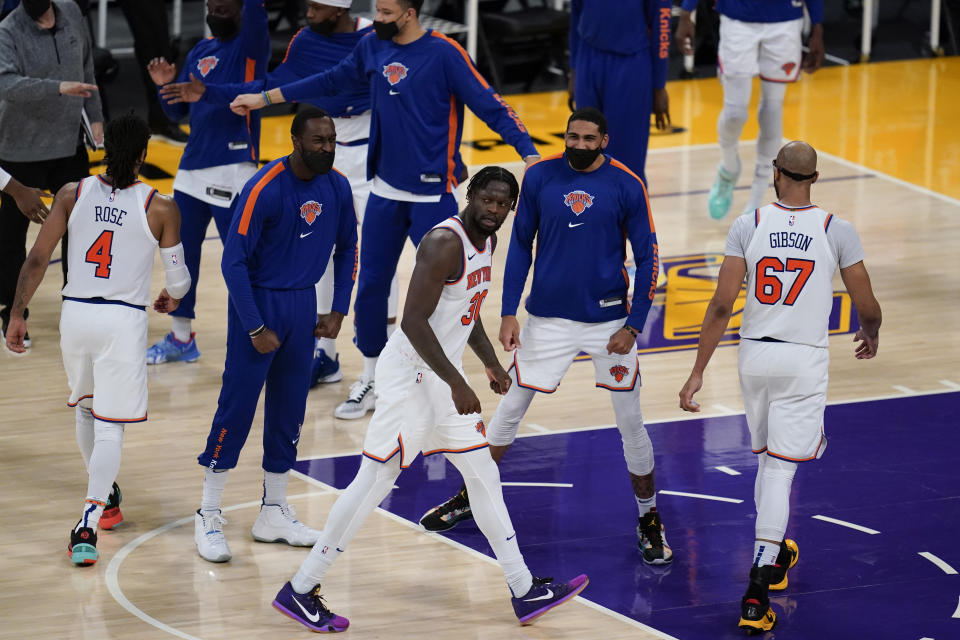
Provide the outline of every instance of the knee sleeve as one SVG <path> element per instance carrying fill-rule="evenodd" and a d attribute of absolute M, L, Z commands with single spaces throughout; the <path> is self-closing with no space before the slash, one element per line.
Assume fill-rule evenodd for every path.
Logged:
<path fill-rule="evenodd" d="M 616 417 L 616 422 L 621 435 L 624 455 L 628 470 L 632 475 L 645 476 L 651 473 L 654 467 L 654 458 L 652 444 L 644 425 L 639 402 L 639 388 L 635 387 L 631 392 L 611 392 L 611 399 Z"/>
<path fill-rule="evenodd" d="M 775 541 L 782 541 L 785 533 L 789 517 L 790 506 L 789 501 L 792 482 L 798 464 L 767 456 L 767 459 L 761 468 L 759 481 L 762 485 L 758 509 L 756 525 L 756 538 Z"/>
<path fill-rule="evenodd" d="M 748 110 L 752 87 L 752 78 L 744 76 L 722 76 L 723 90 L 723 107 L 720 117 L 720 122 L 742 127 L 748 119 L 749 114 Z"/>
<path fill-rule="evenodd" d="M 513 383 L 507 393 L 501 400 L 487 430 L 487 439 L 490 444 L 496 446 L 504 446 L 512 444 L 516 436 L 521 421 L 529 407 L 536 392 L 517 384 L 515 371 L 511 370 L 511 375 Z"/>
<path fill-rule="evenodd" d="M 757 144 L 757 168 L 756 175 L 761 176 L 772 176 L 772 161 L 776 156 L 782 142 L 782 130 L 783 104 L 786 88 L 786 84 L 765 81 L 761 81 L 761 97 L 758 111 L 759 133 Z"/>
<path fill-rule="evenodd" d="M 89 468 L 89 464 L 93 449 L 95 436 L 94 418 L 90 409 L 78 405 L 75 410 L 76 412 L 76 437 L 78 445 L 86 467 Z"/>

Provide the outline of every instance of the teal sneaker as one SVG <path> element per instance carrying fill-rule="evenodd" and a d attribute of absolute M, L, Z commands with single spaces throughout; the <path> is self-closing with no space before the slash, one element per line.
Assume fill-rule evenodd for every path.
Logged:
<path fill-rule="evenodd" d="M 712 219 L 718 220 L 723 218 L 729 211 L 732 201 L 733 193 L 739 174 L 733 175 L 728 174 L 722 166 L 718 167 L 717 176 L 708 196 L 708 202 L 709 214 Z"/>
<path fill-rule="evenodd" d="M 147 349 L 147 364 L 152 365 L 176 361 L 191 362 L 196 360 L 200 357 L 201 353 L 197 347 L 195 339 L 195 333 L 191 333 L 190 340 L 186 342 L 178 341 L 171 331 L 161 340 Z"/>

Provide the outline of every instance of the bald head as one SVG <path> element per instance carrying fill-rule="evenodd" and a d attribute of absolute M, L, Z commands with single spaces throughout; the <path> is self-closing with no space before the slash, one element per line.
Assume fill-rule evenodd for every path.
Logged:
<path fill-rule="evenodd" d="M 812 176 L 817 170 L 817 155 L 813 147 L 802 141 L 791 141 L 782 147 L 777 156 L 776 166 L 789 177 L 796 179 L 796 176 Z"/>

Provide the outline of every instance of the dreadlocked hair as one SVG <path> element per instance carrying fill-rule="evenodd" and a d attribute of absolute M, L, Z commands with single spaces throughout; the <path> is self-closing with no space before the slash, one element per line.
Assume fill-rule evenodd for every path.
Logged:
<path fill-rule="evenodd" d="M 137 181 L 137 165 L 141 155 L 146 148 L 150 134 L 149 126 L 146 121 L 131 112 L 111 120 L 106 125 L 104 135 L 106 174 L 111 180 L 112 186 L 116 189 L 123 189 Z"/>
<path fill-rule="evenodd" d="M 467 197 L 472 197 L 478 190 L 486 187 L 492 182 L 496 181 L 505 183 L 508 186 L 510 197 L 513 203 L 511 208 L 515 208 L 516 203 L 519 193 L 519 185 L 513 173 L 499 166 L 488 166 L 483 168 L 473 176 L 468 184 L 467 193 Z"/>

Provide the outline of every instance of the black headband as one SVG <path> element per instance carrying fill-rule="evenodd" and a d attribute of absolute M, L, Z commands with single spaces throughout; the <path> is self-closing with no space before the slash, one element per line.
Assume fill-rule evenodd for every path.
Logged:
<path fill-rule="evenodd" d="M 778 170 L 783 174 L 795 181 L 799 182 L 809 180 L 815 177 L 817 172 L 815 171 L 809 174 L 802 174 L 791 171 L 782 167 L 778 166 L 775 159 L 773 163 L 774 168 Z"/>

